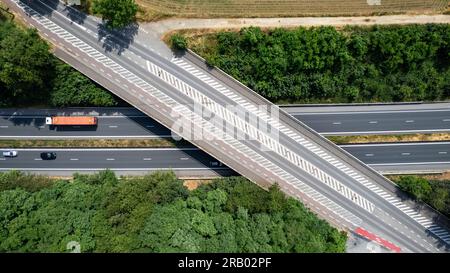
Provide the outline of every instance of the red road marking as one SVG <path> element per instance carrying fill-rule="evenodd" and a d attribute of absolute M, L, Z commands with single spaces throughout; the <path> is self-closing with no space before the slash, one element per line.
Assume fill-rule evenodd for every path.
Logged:
<path fill-rule="evenodd" d="M 357 234 L 362 236 L 372 241 L 374 241 L 385 247 L 398 253 L 401 252 L 401 248 L 388 241 L 383 239 L 372 233 L 371 233 L 368 231 L 359 227 L 355 229 L 355 231 Z"/>

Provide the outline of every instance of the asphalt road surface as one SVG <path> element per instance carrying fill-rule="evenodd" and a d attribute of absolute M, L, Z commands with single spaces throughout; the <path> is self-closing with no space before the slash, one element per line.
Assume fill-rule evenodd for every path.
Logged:
<path fill-rule="evenodd" d="M 185 125 L 190 124 L 207 135 L 193 141 L 195 145 L 212 154 L 243 175 L 264 187 L 276 182 L 287 194 L 301 199 L 322 217 L 336 225 L 352 231 L 362 228 L 380 237 L 394 244 L 393 251 L 413 252 L 435 252 L 448 251 L 450 244 L 450 235 L 445 227 L 448 220 L 429 208 L 418 205 L 384 178 L 300 123 L 281 113 L 278 122 L 268 118 L 269 110 L 251 111 L 259 105 L 271 105 L 218 71 L 209 69 L 204 62 L 189 53 L 183 57 L 168 60 L 144 45 L 132 41 L 133 29 L 121 34 L 108 31 L 95 20 L 62 5 L 57 1 L 29 1 L 3 0 L 13 11 L 18 13 L 28 23 L 38 28 L 43 37 L 56 46 L 55 54 L 130 103 L 137 108 L 171 128 L 178 122 Z M 253 119 L 261 119 L 280 133 L 276 141 L 260 128 L 256 129 L 247 121 L 240 118 L 244 114 Z M 224 124 L 254 139 L 212 138 Z M 216 115 L 216 120 L 196 119 L 194 104 L 198 104 Z M 224 106 L 236 106 L 236 112 L 230 114 Z M 382 243 L 387 248 L 391 243 Z"/>
<path fill-rule="evenodd" d="M 20 155 L 15 158 L 0 157 L 0 171 L 15 169 L 31 171 L 46 171 L 49 175 L 56 171 L 63 172 L 67 175 L 79 170 L 90 171 L 96 171 L 107 168 L 122 171 L 133 171 L 142 172 L 158 170 L 179 170 L 187 174 L 192 170 L 194 175 L 198 170 L 203 170 L 208 175 L 212 174 L 207 170 L 229 170 L 226 174 L 233 174 L 227 167 L 217 160 L 197 148 L 186 148 L 110 149 L 17 149 Z M 347 151 L 354 155 L 365 163 L 380 171 L 390 173 L 394 168 L 397 173 L 406 173 L 416 171 L 430 172 L 450 169 L 450 142 L 436 143 L 394 144 L 348 145 L 341 146 Z M 58 155 L 56 160 L 45 161 L 39 159 L 39 153 L 45 151 L 56 151 Z"/>
<path fill-rule="evenodd" d="M 81 138 L 85 137 L 94 138 L 108 137 L 113 138 L 140 138 L 167 137 L 171 134 L 169 130 L 148 116 L 133 108 L 112 108 L 108 109 L 100 108 L 70 108 L 66 109 L 0 109 L 0 138 Z M 390 134 L 411 133 L 426 133 L 450 131 L 450 103 L 434 104 L 391 105 L 320 107 L 309 106 L 297 107 L 281 107 L 287 112 L 313 129 L 324 135 Z M 45 124 L 45 117 L 51 115 L 94 115 L 99 117 L 99 123 L 97 127 L 81 127 L 65 126 L 51 130 Z"/>

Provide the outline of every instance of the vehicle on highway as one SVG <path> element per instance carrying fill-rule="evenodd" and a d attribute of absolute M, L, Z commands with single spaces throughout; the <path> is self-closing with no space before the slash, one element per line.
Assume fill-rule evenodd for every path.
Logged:
<path fill-rule="evenodd" d="M 221 162 L 217 161 L 211 161 L 210 164 L 211 168 L 212 167 L 224 166 L 223 165 Z"/>
<path fill-rule="evenodd" d="M 93 126 L 97 125 L 98 120 L 97 117 L 87 116 L 55 116 L 51 117 L 46 117 L 46 123 L 47 125 L 56 126 Z"/>
<path fill-rule="evenodd" d="M 44 160 L 52 160 L 56 159 L 57 156 L 55 152 L 44 152 L 40 154 L 41 158 Z"/>
<path fill-rule="evenodd" d="M 12 150 L 8 151 L 5 151 L 2 153 L 4 157 L 15 157 L 19 154 L 17 153 L 19 152 Z"/>

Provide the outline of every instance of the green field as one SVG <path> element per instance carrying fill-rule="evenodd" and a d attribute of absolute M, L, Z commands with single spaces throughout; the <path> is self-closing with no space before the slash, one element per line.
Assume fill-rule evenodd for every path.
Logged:
<path fill-rule="evenodd" d="M 149 19 L 167 16 L 186 17 L 197 17 L 201 18 L 210 17 L 269 17 L 320 16 L 359 15 L 393 14 L 406 13 L 443 13 L 448 6 L 448 1 L 444 0 L 334 0 L 135 0 L 144 9 L 142 15 L 144 19 Z"/>

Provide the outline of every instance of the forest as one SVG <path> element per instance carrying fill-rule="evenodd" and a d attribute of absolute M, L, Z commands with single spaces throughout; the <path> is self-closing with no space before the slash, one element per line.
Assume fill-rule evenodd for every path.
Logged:
<path fill-rule="evenodd" d="M 267 192 L 242 177 L 221 178 L 190 191 L 183 184 L 172 172 L 158 172 L 140 177 L 116 177 L 112 171 L 105 170 L 96 174 L 88 175 L 75 174 L 72 180 L 52 179 L 44 176 L 30 175 L 15 171 L 0 173 L 0 252 L 70 252 L 69 242 L 78 242 L 82 252 L 228 252 L 233 253 L 252 252 L 345 252 L 346 234 L 338 231 L 312 213 L 298 201 L 287 197 L 274 185 Z"/>
<path fill-rule="evenodd" d="M 187 38 L 193 50 L 203 56 L 209 64 L 217 66 L 260 94 L 274 102 L 317 103 L 427 101 L 445 100 L 450 98 L 450 24 L 430 24 L 425 25 L 355 27 L 345 27 L 341 29 L 326 27 L 262 30 L 256 27 L 243 28 L 238 32 L 220 32 L 198 37 Z"/>
<path fill-rule="evenodd" d="M 56 58 L 51 52 L 50 46 L 40 38 L 36 30 L 32 29 L 23 29 L 15 24 L 0 18 L 0 107 L 12 107 L 42 105 L 54 107 L 77 106 L 115 106 L 122 102 L 109 92 L 105 90 L 77 71 Z"/>

